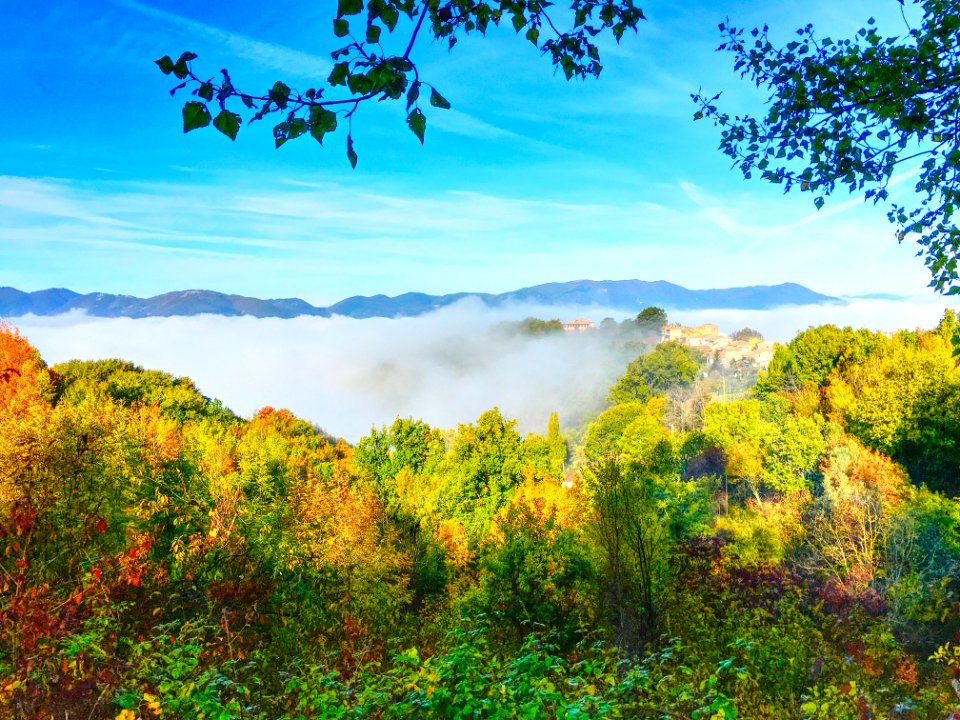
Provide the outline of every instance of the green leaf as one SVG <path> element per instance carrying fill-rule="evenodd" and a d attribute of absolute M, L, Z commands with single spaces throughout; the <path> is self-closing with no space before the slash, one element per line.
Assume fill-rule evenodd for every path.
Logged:
<path fill-rule="evenodd" d="M 211 83 L 205 82 L 199 87 L 197 91 L 197 95 L 203 99 L 209 101 L 213 99 L 213 87 Z"/>
<path fill-rule="evenodd" d="M 360 13 L 363 7 L 363 0 L 338 0 L 338 5 L 337 18 L 349 15 L 354 15 Z"/>
<path fill-rule="evenodd" d="M 309 128 L 307 121 L 302 118 L 293 118 L 289 123 L 288 138 L 293 139 L 305 134 Z"/>
<path fill-rule="evenodd" d="M 334 33 L 338 38 L 343 37 L 349 34 L 349 25 L 348 21 L 344 19 L 339 18 L 334 20 Z"/>
<path fill-rule="evenodd" d="M 189 101 L 184 105 L 182 113 L 183 117 L 184 134 L 195 129 L 204 127 L 210 124 L 211 120 L 211 116 L 205 104 L 197 101 Z"/>
<path fill-rule="evenodd" d="M 282 122 L 274 126 L 273 133 L 274 131 L 275 149 L 279 149 L 282 145 L 286 143 L 288 138 L 289 128 L 290 127 L 288 122 Z"/>
<path fill-rule="evenodd" d="M 350 163 L 353 169 L 355 169 L 357 165 L 358 157 L 354 149 L 352 137 L 349 133 L 347 139 L 347 156 Z"/>
<path fill-rule="evenodd" d="M 421 84 L 419 81 L 414 81 L 411 85 L 407 93 L 407 110 L 409 111 L 411 107 L 417 100 L 419 96 L 419 92 Z"/>
<path fill-rule="evenodd" d="M 346 82 L 349 75 L 349 66 L 347 62 L 336 63 L 328 78 L 328 81 L 331 86 L 346 85 Z"/>
<path fill-rule="evenodd" d="M 539 35 L 539 29 L 535 27 L 530 27 L 525 36 L 528 41 L 537 46 Z"/>
<path fill-rule="evenodd" d="M 189 71 L 187 67 L 187 62 L 197 58 L 197 54 L 189 51 L 181 54 L 181 55 L 171 69 L 174 75 L 179 79 L 184 79 L 189 75 Z"/>
<path fill-rule="evenodd" d="M 424 138 L 426 126 L 426 118 L 420 109 L 415 109 L 407 116 L 407 125 L 418 138 L 422 145 L 424 142 Z"/>
<path fill-rule="evenodd" d="M 823 197 L 817 197 L 813 200 L 815 205 L 818 210 L 823 206 L 825 201 Z"/>
<path fill-rule="evenodd" d="M 388 5 L 382 9 L 380 16 L 386 26 L 391 33 L 393 32 L 397 24 L 399 18 L 399 14 L 395 7 Z"/>
<path fill-rule="evenodd" d="M 370 78 L 363 74 L 352 74 L 347 79 L 347 85 L 353 94 L 362 95 L 368 93 L 372 87 L 372 82 Z"/>
<path fill-rule="evenodd" d="M 444 97 L 439 94 L 435 88 L 431 88 L 430 104 L 435 107 L 443 109 L 450 109 L 451 105 Z"/>
<path fill-rule="evenodd" d="M 290 95 L 290 89 L 287 85 L 280 81 L 277 81 L 268 93 L 270 100 L 277 104 L 280 109 L 285 108 Z"/>
<path fill-rule="evenodd" d="M 381 33 L 381 27 L 372 24 L 367 27 L 366 35 L 366 39 L 368 43 L 378 43 Z"/>
<path fill-rule="evenodd" d="M 232 140 L 235 140 L 241 124 L 241 120 L 240 116 L 223 108 L 220 113 L 214 118 L 213 123 L 214 127 Z"/>
<path fill-rule="evenodd" d="M 326 109 L 320 106 L 313 106 L 310 110 L 310 117 L 309 121 L 311 134 L 318 142 L 322 144 L 323 138 L 326 133 L 335 131 L 337 127 L 337 115 L 333 112 Z"/>
<path fill-rule="evenodd" d="M 168 75 L 172 72 L 174 67 L 174 63 L 170 56 L 166 55 L 154 62 L 159 68 L 163 74 Z"/>

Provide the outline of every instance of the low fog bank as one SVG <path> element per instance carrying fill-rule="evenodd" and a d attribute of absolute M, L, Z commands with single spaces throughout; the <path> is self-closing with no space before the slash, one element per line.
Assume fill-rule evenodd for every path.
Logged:
<path fill-rule="evenodd" d="M 730 333 L 744 327 L 750 327 L 761 332 L 766 339 L 783 343 L 790 341 L 797 333 L 809 327 L 829 324 L 887 332 L 903 329 L 932 328 L 938 324 L 946 308 L 959 309 L 960 305 L 955 299 L 938 296 L 931 292 L 929 297 L 898 300 L 874 299 L 851 299 L 847 304 L 787 306 L 771 310 L 728 310 L 668 311 L 670 320 L 685 325 L 697 325 L 709 322 L 718 324 L 721 331 Z"/>
<path fill-rule="evenodd" d="M 264 405 L 286 408 L 352 443 L 369 432 L 372 425 L 390 424 L 396 416 L 420 418 L 441 429 L 472 421 L 496 404 L 505 415 L 517 418 L 523 431 L 545 432 L 550 412 L 559 411 L 564 424 L 578 423 L 586 413 L 596 410 L 610 385 L 623 370 L 628 357 L 611 351 L 600 335 L 528 337 L 505 331 L 499 324 L 511 316 L 468 302 L 425 316 L 392 320 L 302 317 L 289 320 L 206 316 L 138 319 L 99 319 L 76 313 L 49 318 L 27 316 L 12 321 L 51 364 L 71 359 L 123 358 L 149 368 L 191 377 L 205 395 L 218 398 L 238 414 L 248 416 Z"/>
<path fill-rule="evenodd" d="M 504 331 L 500 324 L 530 316 L 568 320 L 585 316 L 599 323 L 603 317 L 626 318 L 625 313 L 594 308 L 508 307 L 492 310 L 471 299 L 422 317 L 394 319 L 369 319 L 300 317 L 291 320 L 209 316 L 138 319 L 101 319 L 75 313 L 54 317 L 28 316 L 12 320 L 51 364 L 72 359 L 122 358 L 152 369 L 192 378 L 204 394 L 217 398 L 240 415 L 249 416 L 262 406 L 285 407 L 336 435 L 355 442 L 374 426 L 389 423 L 397 416 L 419 418 L 444 429 L 473 420 L 496 404 L 505 415 L 517 418 L 523 431 L 545 432 L 549 413 L 557 409 L 565 426 L 579 423 L 585 415 L 598 409 L 607 390 L 631 358 L 600 333 L 530 337 Z M 807 326 L 829 323 L 882 330 L 935 326 L 947 304 L 942 297 L 927 302 L 862 300 L 845 305 L 789 307 L 771 311 L 668 311 L 670 320 L 688 325 L 715 322 L 727 333 L 748 325 L 771 339 L 785 342 Z"/>

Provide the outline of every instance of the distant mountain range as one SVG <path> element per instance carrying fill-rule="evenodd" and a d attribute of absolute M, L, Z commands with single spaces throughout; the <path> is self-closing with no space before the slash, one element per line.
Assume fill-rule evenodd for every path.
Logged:
<path fill-rule="evenodd" d="M 322 316 L 341 315 L 357 318 L 417 316 L 449 305 L 465 298 L 475 298 L 491 307 L 518 305 L 597 307 L 632 312 L 654 305 L 675 310 L 708 309 L 745 309 L 764 310 L 786 305 L 842 303 L 840 299 L 820 294 L 794 283 L 721 289 L 692 290 L 664 281 L 621 280 L 617 281 L 578 280 L 560 283 L 548 283 L 499 294 L 473 293 L 464 292 L 437 296 L 411 292 L 393 297 L 383 295 L 351 297 L 327 307 L 317 307 L 297 298 L 265 300 L 204 290 L 191 290 L 172 292 L 148 298 L 100 293 L 81 294 L 64 289 L 50 289 L 27 293 L 10 287 L 0 287 L 0 318 L 28 315 L 52 316 L 79 309 L 92 316 L 141 318 L 213 314 L 218 315 L 290 318 L 303 315 Z"/>

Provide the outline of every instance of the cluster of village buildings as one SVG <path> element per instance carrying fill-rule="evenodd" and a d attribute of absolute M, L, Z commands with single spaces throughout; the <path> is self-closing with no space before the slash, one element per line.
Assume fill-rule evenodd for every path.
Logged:
<path fill-rule="evenodd" d="M 676 341 L 706 353 L 708 364 L 719 363 L 723 366 L 746 364 L 752 364 L 763 367 L 769 364 L 774 352 L 774 343 L 758 338 L 736 340 L 720 332 L 717 324 L 709 323 L 693 327 L 688 327 L 673 323 L 663 325 L 661 332 L 661 341 Z M 563 324 L 565 332 L 582 332 L 596 328 L 592 320 L 581 318 Z"/>
<path fill-rule="evenodd" d="M 736 340 L 720 332 L 716 324 L 709 323 L 694 327 L 690 327 L 669 323 L 662 327 L 661 341 L 675 340 L 693 348 L 707 352 L 709 362 L 717 362 L 725 366 L 737 363 L 746 362 L 766 367 L 774 355 L 774 343 L 755 337 L 740 340 Z"/>

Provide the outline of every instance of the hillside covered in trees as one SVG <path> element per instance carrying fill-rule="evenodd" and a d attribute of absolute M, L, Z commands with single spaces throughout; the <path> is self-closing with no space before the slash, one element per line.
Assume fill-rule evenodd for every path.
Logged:
<path fill-rule="evenodd" d="M 937 328 L 886 334 L 828 326 L 811 328 L 780 348 L 751 391 L 720 403 L 702 382 L 706 357 L 678 343 L 661 343 L 633 360 L 611 389 L 604 410 L 577 428 L 561 428 L 555 415 L 542 435 L 523 435 L 495 408 L 454 429 L 433 428 L 422 420 L 399 418 L 351 446 L 284 410 L 264 408 L 248 421 L 201 394 L 191 381 L 117 360 L 47 365 L 17 329 L 0 325 L 0 716 L 20 718 L 466 718 L 943 718 L 960 711 L 960 377 L 951 342 L 960 325 L 950 310 Z M 335 430 L 337 418 L 317 418 Z"/>

